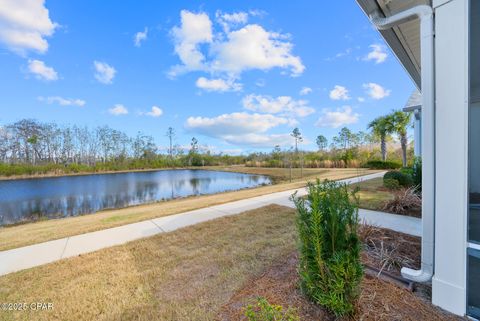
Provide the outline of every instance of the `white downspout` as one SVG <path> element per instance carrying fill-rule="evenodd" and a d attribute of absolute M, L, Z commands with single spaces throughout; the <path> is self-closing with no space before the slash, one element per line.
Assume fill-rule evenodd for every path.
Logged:
<path fill-rule="evenodd" d="M 416 109 L 414 112 L 414 156 L 421 156 L 421 109 Z"/>
<path fill-rule="evenodd" d="M 420 19 L 421 63 L 422 120 L 421 132 L 422 166 L 422 239 L 421 270 L 416 270 L 403 267 L 401 271 L 402 276 L 416 282 L 426 282 L 430 281 L 433 275 L 434 265 L 434 245 L 435 181 L 435 127 L 434 74 L 434 38 L 433 11 L 431 7 L 427 5 L 419 5 L 389 17 L 385 18 L 380 17 L 378 11 L 369 17 L 379 30 L 388 29 L 411 20 Z"/>

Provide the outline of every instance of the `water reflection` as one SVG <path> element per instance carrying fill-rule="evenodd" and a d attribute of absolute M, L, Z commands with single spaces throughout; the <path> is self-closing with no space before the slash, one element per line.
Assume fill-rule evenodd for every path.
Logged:
<path fill-rule="evenodd" d="M 92 213 L 105 209 L 119 208 L 192 195 L 211 194 L 226 191 L 242 189 L 270 183 L 270 179 L 266 176 L 199 170 L 167 170 L 165 171 L 125 173 L 22 180 L 0 181 L 0 225 L 12 224 L 23 221 L 31 221 Z"/>

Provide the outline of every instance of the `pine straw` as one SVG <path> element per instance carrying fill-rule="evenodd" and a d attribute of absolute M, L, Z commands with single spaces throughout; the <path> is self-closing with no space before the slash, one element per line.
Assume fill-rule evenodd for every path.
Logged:
<path fill-rule="evenodd" d="M 401 267 L 420 268 L 421 238 L 370 225 L 361 224 L 359 231 L 359 236 L 363 244 L 362 258 L 363 262 L 380 270 L 384 270 L 400 276 Z"/>
<path fill-rule="evenodd" d="M 270 303 L 298 309 L 297 310 L 302 321 L 335 320 L 333 316 L 319 306 L 311 302 L 299 289 L 299 277 L 297 272 L 298 260 L 298 254 L 296 250 L 288 256 L 277 261 L 272 265 L 259 277 L 251 280 L 224 305 L 217 317 L 217 321 L 246 320 L 244 316 L 244 307 L 260 296 L 265 297 Z M 445 312 L 433 306 L 423 293 L 413 293 L 394 284 L 371 276 L 365 276 L 362 282 L 360 298 L 357 304 L 356 313 L 353 317 L 343 319 L 348 321 L 355 320 L 410 320 L 415 321 L 426 320 L 460 320 L 460 318 Z M 362 263 L 381 268 L 384 264 L 378 250 L 379 244 L 383 244 L 383 248 L 388 250 L 393 261 L 408 261 L 412 267 L 417 267 L 420 263 L 420 238 L 411 236 L 385 229 L 369 226 L 362 226 L 359 233 L 362 241 L 376 245 L 372 247 L 366 246 L 362 254 Z M 400 275 L 400 267 L 393 263 L 391 273 Z"/>
<path fill-rule="evenodd" d="M 276 262 L 262 275 L 258 278 L 251 280 L 239 291 L 233 296 L 227 304 L 223 306 L 216 320 L 223 321 L 245 320 L 244 309 L 247 304 L 252 303 L 258 296 L 265 297 L 270 303 L 296 308 L 302 321 L 330 321 L 335 319 L 332 315 L 306 298 L 298 287 L 299 279 L 297 271 L 298 257 L 296 251 L 286 257 Z M 393 284 L 370 276 L 365 276 L 361 285 L 361 292 L 356 314 L 350 318 L 344 318 L 345 321 L 362 320 L 409 320 L 413 321 L 450 320 L 460 320 L 460 319 L 439 309 L 405 289 L 400 288 Z"/>

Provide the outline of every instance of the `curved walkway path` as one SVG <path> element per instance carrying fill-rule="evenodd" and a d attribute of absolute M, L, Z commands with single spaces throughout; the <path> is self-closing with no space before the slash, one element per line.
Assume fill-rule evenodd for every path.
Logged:
<path fill-rule="evenodd" d="M 127 242 L 161 233 L 169 232 L 181 228 L 225 216 L 233 215 L 265 206 L 271 204 L 277 204 L 290 207 L 295 207 L 289 198 L 296 190 L 299 196 L 306 195 L 306 188 L 292 190 L 265 195 L 224 204 L 130 224 L 122 226 L 74 236 L 18 248 L 0 252 L 0 275 L 3 275 L 56 261 L 61 259 L 91 252 L 104 248 L 122 244 Z M 360 209 L 359 214 L 361 219 L 366 223 L 417 236 L 421 236 L 421 219 Z M 350 184 L 383 176 L 384 172 L 348 179 L 341 181 Z"/>

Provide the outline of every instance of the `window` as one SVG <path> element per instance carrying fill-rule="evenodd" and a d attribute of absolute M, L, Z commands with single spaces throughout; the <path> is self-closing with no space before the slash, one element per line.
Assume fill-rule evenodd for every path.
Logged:
<path fill-rule="evenodd" d="M 480 244 L 480 0 L 471 0 L 470 5 L 470 96 L 469 119 L 469 214 L 468 237 L 470 242 Z"/>
<path fill-rule="evenodd" d="M 469 207 L 468 230 L 468 239 L 470 243 L 467 253 L 467 314 L 473 317 L 480 319 L 480 250 L 477 249 L 480 242 L 480 0 L 470 0 L 469 52 L 469 91 L 470 95 L 469 104 L 469 140 L 468 144 L 469 156 Z"/>

